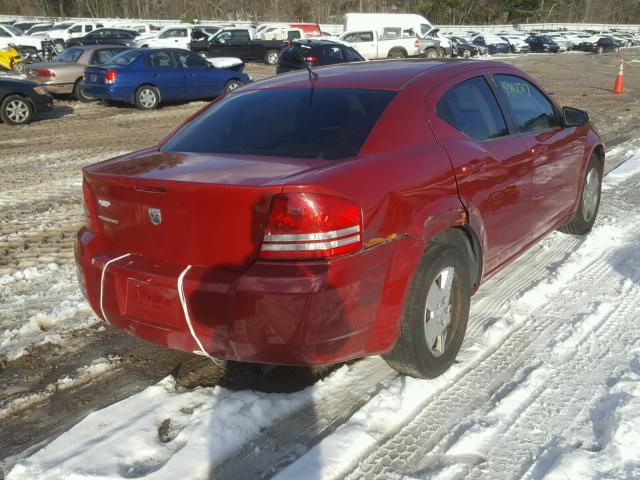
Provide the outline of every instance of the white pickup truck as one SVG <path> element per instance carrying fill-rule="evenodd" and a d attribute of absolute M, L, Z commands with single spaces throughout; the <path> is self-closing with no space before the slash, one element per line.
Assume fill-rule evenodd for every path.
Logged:
<path fill-rule="evenodd" d="M 346 31 L 339 37 L 339 41 L 348 44 L 357 50 L 361 55 L 367 59 L 394 58 L 400 58 L 413 57 L 422 55 L 420 39 L 413 35 L 404 35 L 395 37 L 379 36 L 378 32 L 371 30 L 359 30 L 357 31 Z"/>

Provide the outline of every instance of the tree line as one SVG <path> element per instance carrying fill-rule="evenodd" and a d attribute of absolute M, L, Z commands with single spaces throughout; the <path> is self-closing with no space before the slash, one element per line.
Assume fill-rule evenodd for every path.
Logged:
<path fill-rule="evenodd" d="M 546 22 L 633 23 L 640 23 L 640 0 L 0 0 L 0 14 L 76 17 L 126 18 L 198 20 L 250 20 L 256 22 L 279 21 L 303 21 L 323 23 L 342 23 L 343 15 L 348 12 L 373 12 L 418 13 L 423 15 L 434 24 L 506 24 Z"/>

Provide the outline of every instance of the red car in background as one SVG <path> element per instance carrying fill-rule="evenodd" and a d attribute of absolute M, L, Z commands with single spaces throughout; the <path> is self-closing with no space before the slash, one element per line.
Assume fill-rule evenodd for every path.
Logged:
<path fill-rule="evenodd" d="M 317 78 L 302 70 L 248 85 L 208 105 L 166 138 L 162 144 L 83 168 L 87 221 L 77 235 L 76 257 L 84 292 L 95 312 L 106 321 L 137 336 L 171 347 L 222 359 L 260 363 L 306 365 L 337 362 L 380 353 L 397 371 L 418 377 L 436 377 L 451 365 L 462 343 L 468 318 L 470 297 L 480 284 L 557 227 L 574 235 L 589 232 L 598 211 L 605 148 L 582 110 L 558 108 L 536 82 L 517 68 L 496 62 L 460 61 L 393 61 L 331 66 L 315 70 Z"/>

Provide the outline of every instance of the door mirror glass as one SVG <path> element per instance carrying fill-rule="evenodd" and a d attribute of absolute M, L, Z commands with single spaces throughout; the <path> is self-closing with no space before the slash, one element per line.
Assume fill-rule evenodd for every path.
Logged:
<path fill-rule="evenodd" d="M 588 115 L 586 111 L 568 107 L 563 107 L 563 115 L 564 123 L 566 127 L 576 127 L 584 125 L 589 121 Z"/>

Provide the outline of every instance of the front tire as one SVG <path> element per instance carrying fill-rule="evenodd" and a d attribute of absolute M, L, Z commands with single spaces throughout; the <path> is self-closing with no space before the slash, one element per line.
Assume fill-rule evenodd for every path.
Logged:
<path fill-rule="evenodd" d="M 277 64 L 279 56 L 279 52 L 275 50 L 271 50 L 266 52 L 265 57 L 265 62 L 269 65 L 273 65 Z"/>
<path fill-rule="evenodd" d="M 470 300 L 469 267 L 466 254 L 448 244 L 434 243 L 423 254 L 417 269 L 408 297 L 399 337 L 392 351 L 382 356 L 392 368 L 402 374 L 420 378 L 434 378 L 445 372 L 453 363 L 464 339 L 469 313 Z"/>
<path fill-rule="evenodd" d="M 438 58 L 438 53 L 436 49 L 432 47 L 428 48 L 424 51 L 424 57 L 428 59 L 434 58 Z"/>
<path fill-rule="evenodd" d="M 76 100 L 87 103 L 93 101 L 93 99 L 85 95 L 82 89 L 82 80 L 80 79 L 81 80 L 77 80 L 74 86 L 73 91 L 73 95 Z"/>
<path fill-rule="evenodd" d="M 157 108 L 160 102 L 160 96 L 158 90 L 154 87 L 147 85 L 145 85 L 138 88 L 135 94 L 135 98 L 134 103 L 137 108 L 143 110 L 151 110 Z"/>
<path fill-rule="evenodd" d="M 17 95 L 10 95 L 4 99 L 0 105 L 0 117 L 2 121 L 10 125 L 25 125 L 31 122 L 33 113 L 33 108 L 30 102 L 24 97 Z"/>
<path fill-rule="evenodd" d="M 245 84 L 239 80 L 233 79 L 227 82 L 224 87 L 223 92 L 225 94 L 227 94 L 243 86 Z"/>
<path fill-rule="evenodd" d="M 596 219 L 600 203 L 602 182 L 601 169 L 601 164 L 596 154 L 592 154 L 588 163 L 582 188 L 582 191 L 577 209 L 572 219 L 565 225 L 558 229 L 565 233 L 577 235 L 583 235 L 587 233 L 591 230 Z"/>

